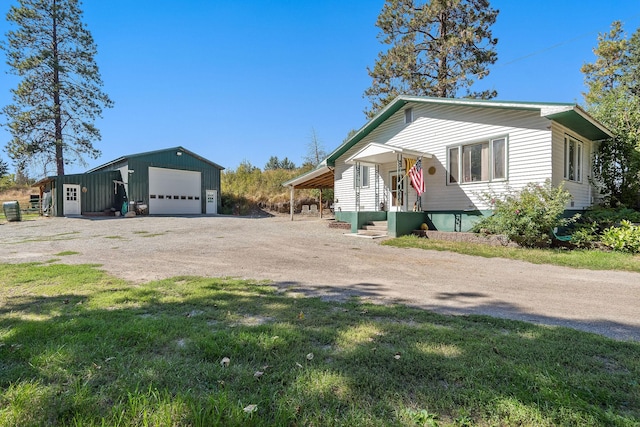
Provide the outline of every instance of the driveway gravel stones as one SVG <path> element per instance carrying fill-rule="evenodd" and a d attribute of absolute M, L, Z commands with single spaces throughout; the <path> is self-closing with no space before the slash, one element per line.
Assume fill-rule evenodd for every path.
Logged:
<path fill-rule="evenodd" d="M 482 314 L 555 326 L 564 326 L 605 335 L 616 339 L 640 341 L 640 273 L 584 270 L 533 264 L 512 260 L 476 257 L 444 252 L 381 246 L 380 241 L 344 236 L 345 230 L 328 228 L 329 221 L 315 218 L 297 218 L 293 222 L 286 216 L 259 218 L 216 216 L 173 217 L 144 216 L 132 218 L 48 218 L 0 224 L 0 262 L 11 263 L 56 261 L 73 264 L 99 264 L 105 271 L 134 283 L 187 275 L 214 277 L 231 277 L 271 281 L 280 288 L 310 296 L 340 301 L 355 296 L 377 303 L 401 303 L 452 315 Z M 72 255 L 56 255 L 67 251 L 78 252 Z"/>

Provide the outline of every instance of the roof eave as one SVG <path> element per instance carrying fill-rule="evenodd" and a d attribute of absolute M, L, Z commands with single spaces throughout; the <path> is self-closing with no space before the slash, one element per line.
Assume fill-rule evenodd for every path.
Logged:
<path fill-rule="evenodd" d="M 549 112 L 542 110 L 541 115 L 562 125 L 576 132 L 592 141 L 601 141 L 610 139 L 614 137 L 613 133 L 605 126 L 590 115 L 578 105 L 574 105 L 570 108 L 561 111 Z"/>

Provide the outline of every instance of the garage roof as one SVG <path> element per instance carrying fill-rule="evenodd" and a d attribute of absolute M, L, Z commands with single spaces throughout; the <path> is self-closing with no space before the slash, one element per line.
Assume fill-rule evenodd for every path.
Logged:
<path fill-rule="evenodd" d="M 187 154 L 201 161 L 221 170 L 224 170 L 225 168 L 205 158 L 198 155 L 192 151 L 188 150 L 181 146 L 170 148 L 128 155 L 120 157 L 114 160 L 94 168 L 87 171 L 87 173 L 91 173 L 99 171 L 113 166 L 120 163 L 126 163 L 130 159 L 138 157 L 143 157 L 155 154 L 166 152 L 179 152 Z"/>

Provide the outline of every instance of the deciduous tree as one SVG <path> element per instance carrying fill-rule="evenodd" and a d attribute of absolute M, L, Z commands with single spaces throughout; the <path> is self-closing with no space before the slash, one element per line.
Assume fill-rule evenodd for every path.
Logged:
<path fill-rule="evenodd" d="M 588 91 L 584 93 L 587 111 L 613 131 L 614 139 L 599 144 L 594 160 L 595 166 L 594 183 L 598 186 L 607 203 L 613 206 L 621 204 L 632 206 L 637 204 L 640 187 L 640 93 L 638 93 L 638 82 L 634 79 L 637 75 L 640 64 L 640 28 L 630 40 L 625 37 L 621 21 L 614 21 L 609 32 L 598 35 L 598 45 L 593 49 L 597 59 L 591 63 L 585 63 L 581 69 L 584 74 Z"/>
<path fill-rule="evenodd" d="M 18 5 L 10 8 L 6 19 L 16 27 L 7 32 L 2 48 L 6 53 L 11 72 L 23 78 L 16 89 L 12 89 L 13 103 L 3 109 L 12 138 L 7 145 L 7 153 L 21 170 L 33 156 L 48 156 L 55 158 L 57 174 L 63 176 L 65 165 L 86 155 L 96 159 L 101 152 L 92 143 L 100 139 L 100 133 L 94 124 L 95 119 L 101 117 L 102 110 L 112 106 L 112 101 L 102 90 L 103 83 L 95 59 L 97 49 L 91 34 L 82 21 L 81 4 L 79 0 L 18 0 Z"/>
<path fill-rule="evenodd" d="M 488 67 L 498 59 L 495 49 L 498 40 L 492 36 L 491 26 L 496 22 L 498 10 L 491 8 L 488 0 L 386 0 L 376 24 L 381 30 L 379 40 L 390 48 L 379 54 L 374 67 L 367 70 L 373 81 L 372 86 L 364 92 L 371 102 L 371 108 L 366 111 L 369 118 L 400 94 L 442 97 L 458 97 L 461 90 L 466 89 L 464 96 L 487 99 L 497 96 L 495 89 L 476 92 L 470 90 L 476 79 L 481 79 L 489 74 Z"/>
<path fill-rule="evenodd" d="M 312 128 L 309 142 L 307 145 L 307 153 L 303 160 L 307 164 L 317 165 L 328 156 L 316 131 Z"/>

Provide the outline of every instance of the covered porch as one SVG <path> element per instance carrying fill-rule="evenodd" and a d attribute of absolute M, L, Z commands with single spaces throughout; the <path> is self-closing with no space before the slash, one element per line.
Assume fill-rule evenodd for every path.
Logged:
<path fill-rule="evenodd" d="M 289 187 L 290 191 L 290 217 L 292 222 L 294 219 L 295 189 L 316 189 L 320 190 L 319 201 L 319 208 L 320 218 L 323 218 L 323 211 L 322 206 L 323 202 L 322 197 L 322 189 L 334 189 L 334 168 L 327 165 L 326 162 L 323 162 L 314 169 L 298 177 L 283 183 L 283 185 Z"/>
<path fill-rule="evenodd" d="M 424 181 L 424 174 L 422 170 L 422 162 L 433 157 L 430 153 L 378 143 L 370 143 L 344 161 L 348 164 L 353 165 L 355 202 L 353 211 L 336 212 L 336 218 L 351 223 L 351 233 L 356 233 L 371 222 L 386 221 L 387 225 L 387 234 L 392 237 L 408 234 L 413 230 L 419 227 L 426 219 L 426 215 L 423 211 L 422 195 L 417 193 L 411 185 L 409 172 L 412 168 L 418 172 L 420 177 Z"/>

